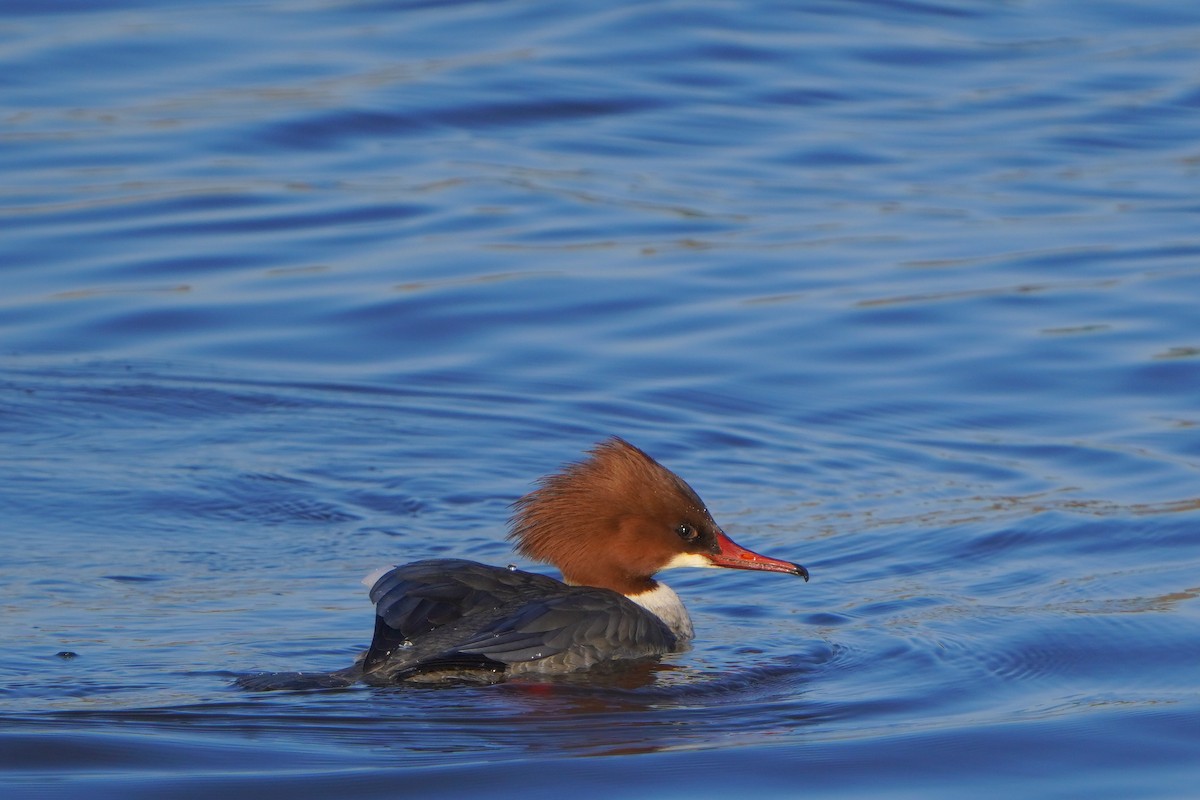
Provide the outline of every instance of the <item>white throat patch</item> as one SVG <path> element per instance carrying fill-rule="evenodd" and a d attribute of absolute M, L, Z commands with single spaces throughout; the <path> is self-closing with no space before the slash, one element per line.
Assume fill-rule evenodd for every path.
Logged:
<path fill-rule="evenodd" d="M 628 595 L 629 599 L 661 619 L 676 636 L 681 643 L 694 638 L 694 629 L 687 611 L 677 594 L 664 583 L 659 582 L 654 589 L 634 595 Z"/>
<path fill-rule="evenodd" d="M 684 552 L 678 554 L 659 569 L 666 569 L 683 567 L 706 568 L 714 568 L 715 566 L 709 558 L 701 554 Z"/>

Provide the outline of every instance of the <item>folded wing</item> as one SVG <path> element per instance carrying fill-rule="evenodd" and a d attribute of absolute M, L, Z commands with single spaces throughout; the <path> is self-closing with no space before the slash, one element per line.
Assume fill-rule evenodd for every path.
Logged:
<path fill-rule="evenodd" d="M 430 672 L 473 670 L 495 673 L 566 672 L 586 668 L 600 661 L 661 655 L 677 648 L 676 638 L 659 618 L 618 593 L 601 588 L 569 586 L 546 576 L 456 559 L 433 559 L 398 567 L 380 577 L 369 591 L 377 613 L 374 639 L 362 665 L 365 674 L 390 681 Z"/>

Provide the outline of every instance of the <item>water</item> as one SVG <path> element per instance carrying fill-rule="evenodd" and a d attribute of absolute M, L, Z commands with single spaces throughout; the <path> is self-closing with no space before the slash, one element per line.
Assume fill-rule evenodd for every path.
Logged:
<path fill-rule="evenodd" d="M 178 797 L 502 795 L 860 797 L 1185 797 L 1195 795 L 1200 634 L 1200 316 L 1200 144 L 1200 11 L 1186 4 L 921 2 L 444 3 L 367 2 L 9 3 L 0 4 L 0 513 L 6 545 L 0 553 L 0 783 L 7 796 Z M 713 570 L 669 573 L 697 623 L 695 648 L 641 674 L 483 687 L 246 694 L 231 684 L 242 671 L 344 667 L 370 640 L 371 610 L 358 579 L 379 565 L 441 555 L 515 562 L 501 535 L 508 503 L 544 474 L 610 433 L 626 436 L 685 477 L 740 544 L 808 566 L 813 582 Z"/>

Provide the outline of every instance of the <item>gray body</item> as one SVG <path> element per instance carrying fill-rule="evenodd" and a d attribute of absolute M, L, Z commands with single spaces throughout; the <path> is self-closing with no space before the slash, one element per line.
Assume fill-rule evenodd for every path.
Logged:
<path fill-rule="evenodd" d="M 430 559 L 395 567 L 378 578 L 369 591 L 377 610 L 373 642 L 364 657 L 351 667 L 331 673 L 269 673 L 242 677 L 239 682 L 244 688 L 258 690 L 347 686 L 359 680 L 378 686 L 405 681 L 467 680 L 493 682 L 510 675 L 569 673 L 613 660 L 647 658 L 675 651 L 685 644 L 659 617 L 623 595 L 607 589 L 569 585 L 547 576 L 459 559 Z"/>

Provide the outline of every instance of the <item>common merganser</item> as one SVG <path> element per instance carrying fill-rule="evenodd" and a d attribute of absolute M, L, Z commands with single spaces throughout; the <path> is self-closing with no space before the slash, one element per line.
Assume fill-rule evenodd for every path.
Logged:
<path fill-rule="evenodd" d="M 695 634 L 688 613 L 676 593 L 652 576 L 671 567 L 717 567 L 782 573 L 810 578 L 804 566 L 759 555 L 734 543 L 716 523 L 694 489 L 637 447 L 615 436 L 594 447 L 587 458 L 539 481 L 535 490 L 514 502 L 508 537 L 523 556 L 559 567 L 564 581 L 515 569 L 450 558 L 430 559 L 382 570 L 368 577 L 371 601 L 376 605 L 375 632 L 370 648 L 354 666 L 332 673 L 269 673 L 239 678 L 241 686 L 254 690 L 345 686 L 360 680 L 375 685 L 409 681 L 468 680 L 494 682 L 508 676 L 573 672 L 604 662 L 655 657 L 682 649 Z"/>

